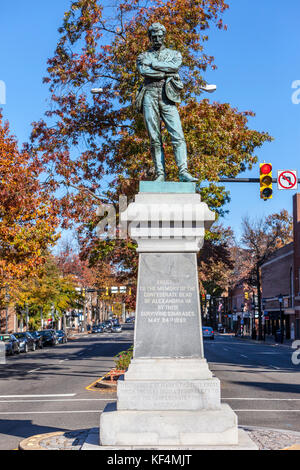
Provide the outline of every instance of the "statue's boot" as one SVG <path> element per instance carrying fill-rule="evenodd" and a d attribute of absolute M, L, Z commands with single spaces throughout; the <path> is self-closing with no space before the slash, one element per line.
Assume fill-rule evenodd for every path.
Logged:
<path fill-rule="evenodd" d="M 198 182 L 198 180 L 191 175 L 188 170 L 187 165 L 187 155 L 186 144 L 184 141 L 174 145 L 174 149 L 175 159 L 178 167 L 179 175 L 179 181 L 182 182 Z"/>
<path fill-rule="evenodd" d="M 156 178 L 155 181 L 160 182 L 164 182 L 165 180 L 165 158 L 163 149 L 162 145 L 154 145 L 152 146 L 151 147 L 151 153 L 152 157 L 155 167 Z"/>
<path fill-rule="evenodd" d="M 188 171 L 184 171 L 186 172 L 179 173 L 179 178 L 180 182 L 198 182 L 198 179 L 194 178 Z"/>

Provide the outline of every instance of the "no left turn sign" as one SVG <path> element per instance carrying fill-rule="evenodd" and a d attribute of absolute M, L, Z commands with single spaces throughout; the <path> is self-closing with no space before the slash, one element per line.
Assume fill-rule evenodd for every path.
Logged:
<path fill-rule="evenodd" d="M 298 186 L 298 183 L 297 170 L 278 170 L 277 182 L 277 186 L 279 190 L 297 190 Z"/>

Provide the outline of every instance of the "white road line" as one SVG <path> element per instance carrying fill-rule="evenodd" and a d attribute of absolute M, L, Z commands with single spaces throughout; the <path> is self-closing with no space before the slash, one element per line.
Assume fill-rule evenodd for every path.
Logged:
<path fill-rule="evenodd" d="M 286 413 L 291 412 L 291 413 L 300 412 L 300 409 L 280 409 L 281 410 L 275 409 L 233 409 L 233 411 L 238 412 L 270 412 L 274 413 L 278 412 L 282 412 Z"/>
<path fill-rule="evenodd" d="M 33 411 L 19 412 L 0 412 L 0 415 L 29 415 L 29 416 L 33 414 L 63 414 L 82 413 L 100 413 L 103 411 L 98 409 L 99 410 L 81 410 L 67 411 L 63 410 L 55 411 L 39 411 L 31 412 Z"/>
<path fill-rule="evenodd" d="M 28 371 L 28 373 L 32 373 L 37 371 L 41 369 L 42 368 L 39 368 L 35 369 Z"/>
<path fill-rule="evenodd" d="M 241 353 L 241 357 L 248 358 L 246 355 L 242 355 Z"/>
<path fill-rule="evenodd" d="M 103 398 L 99 399 L 55 399 L 49 400 L 45 399 L 37 400 L 0 400 L 0 403 L 26 403 L 45 402 L 74 402 L 93 401 L 116 401 L 116 399 L 106 399 Z"/>
<path fill-rule="evenodd" d="M 233 398 L 225 397 L 221 399 L 224 400 L 235 400 L 254 401 L 300 401 L 300 398 L 239 398 L 235 397 Z"/>
<path fill-rule="evenodd" d="M 72 393 L 74 394 L 45 394 L 27 395 L 0 395 L 0 398 L 29 398 L 48 397 L 71 397 L 76 396 L 76 393 Z"/>

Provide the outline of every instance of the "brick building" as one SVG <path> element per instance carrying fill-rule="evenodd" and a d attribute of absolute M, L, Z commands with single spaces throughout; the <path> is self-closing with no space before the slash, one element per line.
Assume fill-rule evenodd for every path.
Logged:
<path fill-rule="evenodd" d="M 262 281 L 262 288 L 263 306 L 266 329 L 266 334 L 275 334 L 276 329 L 279 329 L 281 324 L 281 318 L 283 318 L 285 335 L 287 339 L 296 339 L 300 338 L 300 237 L 300 194 L 298 193 L 293 196 L 293 242 L 277 250 L 267 262 L 261 267 Z M 281 294 L 282 302 L 278 302 Z"/>
<path fill-rule="evenodd" d="M 6 314 L 6 308 L 2 308 L 0 311 L 0 330 L 1 334 L 6 332 L 6 328 L 9 333 L 16 331 L 17 325 L 17 316 L 14 308 L 9 306 Z"/>

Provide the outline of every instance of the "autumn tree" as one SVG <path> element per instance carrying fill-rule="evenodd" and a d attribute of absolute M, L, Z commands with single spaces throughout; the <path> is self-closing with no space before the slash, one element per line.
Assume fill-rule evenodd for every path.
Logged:
<path fill-rule="evenodd" d="M 203 291 L 215 297 L 221 296 L 227 290 L 234 266 L 231 254 L 231 250 L 233 243 L 233 231 L 229 228 L 224 228 L 221 224 L 213 226 L 209 235 L 205 241 L 204 246 L 198 255 L 198 268 L 199 278 Z"/>
<path fill-rule="evenodd" d="M 31 328 L 40 327 L 42 319 L 47 319 L 50 314 L 54 315 L 55 319 L 62 316 L 67 310 L 81 306 L 82 300 L 80 293 L 76 292 L 77 280 L 75 276 L 71 274 L 64 274 L 60 269 L 56 258 L 48 252 L 44 264 L 40 266 L 35 276 L 28 277 L 27 279 L 23 279 L 21 283 L 15 283 L 13 292 L 15 300 L 15 305 L 19 316 L 23 321 L 28 313 L 29 324 Z"/>
<path fill-rule="evenodd" d="M 48 248 L 54 245 L 59 236 L 56 232 L 58 225 L 58 219 L 55 209 L 53 197 L 50 197 L 49 191 L 41 185 L 39 178 L 42 170 L 34 156 L 24 150 L 19 150 L 15 137 L 11 135 L 8 122 L 3 123 L 1 112 L 0 112 L 0 285 L 3 286 L 35 274 L 37 270 L 43 263 L 45 259 L 45 253 Z"/>
<path fill-rule="evenodd" d="M 239 262 L 248 266 L 248 272 L 247 279 L 250 284 L 254 285 L 257 291 L 259 315 L 259 339 L 262 339 L 262 328 L 261 291 L 261 267 L 272 255 L 276 250 L 293 241 L 293 223 L 292 218 L 285 209 L 278 213 L 272 214 L 269 216 L 251 220 L 248 216 L 243 219 L 242 228 L 241 248 Z"/>
<path fill-rule="evenodd" d="M 35 123 L 33 127 L 31 148 L 37 151 L 41 162 L 48 174 L 47 182 L 53 190 L 63 186 L 66 190 L 60 199 L 61 214 L 64 218 L 64 227 L 74 222 L 80 225 L 79 230 L 81 245 L 87 256 L 94 260 L 100 250 L 103 256 L 115 257 L 95 234 L 95 227 L 97 223 L 96 206 L 106 201 L 117 204 L 119 194 L 123 194 L 131 198 L 136 193 L 139 180 L 153 178 L 153 167 L 143 118 L 132 105 L 141 80 L 136 67 L 137 56 L 149 47 L 147 33 L 150 23 L 161 21 L 167 29 L 167 46 L 180 51 L 183 58 L 181 77 L 185 85 L 180 113 L 188 149 L 190 169 L 193 175 L 206 184 L 197 185 L 202 198 L 213 210 L 222 215 L 224 205 L 229 199 L 229 194 L 222 185 L 215 184 L 221 176 L 234 177 L 247 168 L 251 169 L 257 160 L 254 151 L 271 138 L 267 133 L 248 128 L 248 121 L 254 114 L 250 111 L 239 111 L 228 104 L 210 102 L 206 99 L 201 100 L 201 86 L 205 83 L 204 74 L 208 67 L 215 67 L 213 57 L 208 55 L 205 50 L 209 28 L 214 24 L 220 29 L 224 28 L 221 15 L 228 7 L 224 0 L 154 0 L 150 3 L 137 0 L 118 0 L 107 10 L 99 0 L 78 0 L 72 2 L 69 10 L 65 13 L 62 25 L 59 30 L 60 36 L 54 55 L 48 62 L 48 74 L 44 81 L 49 85 L 52 102 L 45 119 Z M 176 179 L 177 173 L 168 134 L 164 132 L 164 142 L 167 174 L 170 179 Z M 128 244 L 114 240 L 110 246 L 126 266 L 135 258 Z M 90 89 L 96 86 L 103 88 L 102 94 L 91 96 Z M 111 181 L 108 188 L 108 175 Z"/>

